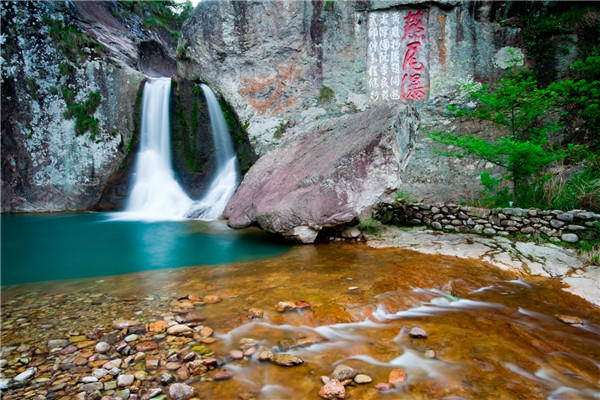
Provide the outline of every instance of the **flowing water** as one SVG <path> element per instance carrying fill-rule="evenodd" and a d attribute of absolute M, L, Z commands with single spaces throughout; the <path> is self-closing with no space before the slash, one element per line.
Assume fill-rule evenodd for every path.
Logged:
<path fill-rule="evenodd" d="M 599 399 L 600 387 L 600 315 L 598 309 L 577 297 L 561 291 L 558 282 L 546 279 L 527 279 L 474 260 L 426 255 L 399 249 L 372 249 L 360 244 L 323 244 L 295 247 L 281 256 L 256 261 L 147 272 L 108 277 L 30 284 L 2 288 L 2 346 L 27 346 L 49 364 L 62 365 L 59 353 L 48 353 L 48 339 L 73 338 L 98 328 L 112 332 L 111 322 L 123 318 L 145 322 L 172 320 L 192 309 L 201 314 L 204 320 L 189 325 L 214 328 L 214 344 L 198 336 L 182 337 L 149 332 L 141 333 L 137 341 L 154 340 L 159 347 L 121 367 L 123 374 L 146 370 L 146 379 L 135 389 L 141 396 L 151 387 L 161 387 L 158 377 L 166 371 L 166 361 L 156 369 L 147 368 L 143 357 L 166 358 L 176 352 L 182 356 L 192 351 L 211 354 L 220 362 L 217 369 L 187 378 L 184 382 L 196 388 L 198 399 L 318 399 L 322 375 L 329 375 L 340 362 L 371 376 L 373 383 L 346 386 L 346 398 L 361 399 Z M 38 367 L 38 394 L 49 390 L 60 378 L 64 384 L 57 393 L 67 395 L 76 393 L 81 378 L 92 373 L 89 364 L 55 373 L 52 368 Z M 228 354 L 252 341 L 277 352 L 290 353 L 305 360 L 302 365 L 288 368 L 256 360 L 256 354 L 235 361 Z M 387 381 L 391 369 L 402 368 L 408 376 L 406 382 L 388 391 L 378 391 L 374 384 Z M 9 378 L 25 368 L 19 352 L 13 349 L 4 373 Z M 273 306 L 284 300 L 308 302 L 310 307 L 279 314 Z M 428 338 L 412 339 L 407 333 L 415 326 L 426 330 Z M 219 295 L 222 302 L 188 301 L 193 296 Z M 217 370 L 233 372 L 232 380 L 212 381 Z M 581 324 L 569 325 L 556 318 L 562 314 L 580 318 Z M 263 308 L 264 318 L 248 319 L 248 308 Z M 21 393 L 15 390 L 4 393 L 6 399 L 18 398 Z"/>
<path fill-rule="evenodd" d="M 124 213 L 120 216 L 124 219 L 143 220 L 172 220 L 183 219 L 193 203 L 175 179 L 171 164 L 169 105 L 171 82 L 171 78 L 149 78 L 145 85 L 143 101 L 140 148 L 137 156 L 132 188 Z"/>
<path fill-rule="evenodd" d="M 216 96 L 208 86 L 201 84 L 201 88 L 206 98 L 208 107 L 211 124 L 211 130 L 215 148 L 215 152 L 217 164 L 214 176 L 212 177 L 210 185 L 205 195 L 197 202 L 190 213 L 194 218 L 204 220 L 215 220 L 221 216 L 229 200 L 233 195 L 239 183 L 239 175 L 237 167 L 237 158 L 231 142 L 231 140 L 226 122 Z"/>

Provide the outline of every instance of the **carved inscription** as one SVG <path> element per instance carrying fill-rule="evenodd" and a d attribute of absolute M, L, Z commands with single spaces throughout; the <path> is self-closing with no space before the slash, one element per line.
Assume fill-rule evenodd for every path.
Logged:
<path fill-rule="evenodd" d="M 429 89 L 427 12 L 420 10 L 399 10 L 397 11 L 375 11 L 369 13 L 368 24 L 367 76 L 369 100 L 373 103 L 391 101 L 416 102 L 427 98 Z"/>

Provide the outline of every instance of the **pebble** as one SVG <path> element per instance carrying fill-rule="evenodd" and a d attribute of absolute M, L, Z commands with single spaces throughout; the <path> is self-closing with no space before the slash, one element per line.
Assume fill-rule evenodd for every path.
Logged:
<path fill-rule="evenodd" d="M 147 378 L 147 373 L 144 371 L 136 371 L 134 374 L 135 379 L 139 380 L 140 381 L 145 381 Z"/>
<path fill-rule="evenodd" d="M 138 335 L 137 334 L 133 334 L 126 336 L 125 339 L 124 339 L 126 343 L 129 343 L 134 341 L 138 339 Z"/>
<path fill-rule="evenodd" d="M 185 335 L 190 334 L 193 332 L 191 328 L 189 326 L 181 324 L 177 324 L 172 326 L 167 329 L 167 333 L 170 335 Z"/>
<path fill-rule="evenodd" d="M 177 362 L 167 362 L 165 366 L 167 370 L 171 370 L 173 371 L 179 369 L 181 365 Z"/>
<path fill-rule="evenodd" d="M 119 319 L 114 321 L 113 320 L 112 327 L 115 329 L 125 329 L 134 326 L 139 325 L 139 322 L 136 321 Z"/>
<path fill-rule="evenodd" d="M 261 318 L 264 316 L 264 312 L 262 309 L 258 308 L 250 308 L 248 311 L 248 318 L 252 319 L 257 318 Z"/>
<path fill-rule="evenodd" d="M 372 378 L 369 376 L 365 374 L 357 374 L 354 378 L 354 382 L 358 384 L 363 384 L 370 383 L 372 382 Z"/>
<path fill-rule="evenodd" d="M 269 350 L 268 350 L 265 349 L 258 352 L 256 358 L 260 361 L 265 361 L 270 360 L 273 358 L 274 354 Z"/>
<path fill-rule="evenodd" d="M 238 350 L 231 350 L 229 353 L 230 357 L 234 359 L 234 360 L 238 360 L 243 359 L 244 355 L 242 351 Z"/>
<path fill-rule="evenodd" d="M 208 327 L 203 327 L 199 332 L 201 336 L 206 337 L 211 336 L 214 332 L 214 330 L 212 328 Z"/>
<path fill-rule="evenodd" d="M 275 307 L 275 309 L 279 312 L 283 312 L 290 311 L 296 309 L 296 305 L 295 302 L 291 301 L 280 301 Z"/>
<path fill-rule="evenodd" d="M 293 356 L 289 354 L 281 354 L 277 353 L 279 354 L 274 354 L 271 360 L 271 362 L 277 365 L 281 366 L 290 367 L 299 365 L 303 363 L 303 360 L 297 357 Z"/>
<path fill-rule="evenodd" d="M 160 377 L 159 379 L 161 383 L 161 384 L 166 385 L 174 381 L 175 379 L 175 377 L 169 373 L 168 372 L 164 372 Z"/>
<path fill-rule="evenodd" d="M 151 399 L 161 394 L 162 392 L 162 388 L 150 388 L 144 397 L 150 399 Z"/>
<path fill-rule="evenodd" d="M 49 340 L 47 344 L 47 347 L 51 348 L 55 348 L 59 347 L 62 348 L 67 346 L 71 343 L 67 340 L 63 339 L 51 339 L 53 340 Z"/>
<path fill-rule="evenodd" d="M 153 358 L 146 358 L 145 363 L 147 369 L 157 369 L 159 365 L 159 361 L 161 361 L 157 358 L 151 357 Z"/>
<path fill-rule="evenodd" d="M 22 382 L 30 379 L 34 376 L 38 369 L 34 368 L 30 368 L 14 377 L 14 381 L 18 382 Z"/>
<path fill-rule="evenodd" d="M 96 352 L 103 354 L 109 351 L 111 347 L 111 345 L 105 342 L 98 342 L 95 347 Z"/>
<path fill-rule="evenodd" d="M 428 349 L 430 350 L 426 350 L 424 354 L 425 356 L 425 358 L 432 359 L 436 358 L 436 354 L 434 350 Z"/>
<path fill-rule="evenodd" d="M 122 363 L 122 360 L 120 359 L 114 359 L 110 361 L 109 361 L 103 365 L 103 368 L 107 370 L 110 370 L 114 368 L 120 368 Z"/>
<path fill-rule="evenodd" d="M 135 347 L 136 351 L 141 352 L 145 352 L 153 350 L 158 349 L 158 343 L 157 343 L 153 341 L 144 341 L 144 342 L 137 343 Z"/>
<path fill-rule="evenodd" d="M 394 369 L 390 372 L 389 376 L 388 381 L 391 386 L 395 387 L 405 382 L 407 377 L 405 372 L 401 369 Z"/>
<path fill-rule="evenodd" d="M 376 389 L 382 391 L 386 391 L 390 390 L 390 385 L 386 383 L 377 383 L 375 386 Z"/>
<path fill-rule="evenodd" d="M 332 379 L 326 384 L 322 388 L 319 392 L 319 396 L 325 399 L 341 399 L 345 398 L 345 388 L 340 381 L 336 379 Z"/>
<path fill-rule="evenodd" d="M 97 369 L 92 372 L 92 375 L 98 379 L 100 379 L 107 375 L 108 373 L 108 371 L 107 370 L 102 368 L 103 369 Z"/>
<path fill-rule="evenodd" d="M 562 322 L 566 324 L 573 325 L 582 325 L 583 321 L 579 317 L 575 316 L 561 315 L 556 315 L 557 318 Z"/>
<path fill-rule="evenodd" d="M 211 304 L 213 303 L 217 303 L 222 301 L 221 297 L 217 295 L 208 295 L 204 297 L 204 302 Z"/>
<path fill-rule="evenodd" d="M 194 395 L 196 391 L 194 388 L 184 383 L 175 383 L 169 387 L 169 394 L 173 400 L 187 400 L 191 399 Z"/>
<path fill-rule="evenodd" d="M 81 380 L 82 383 L 91 383 L 96 382 L 100 379 L 94 376 L 85 376 L 87 377 L 83 377 Z"/>
<path fill-rule="evenodd" d="M 149 323 L 147 329 L 151 332 L 160 333 L 165 331 L 167 323 L 167 321 L 155 321 L 157 322 L 153 322 Z"/>
<path fill-rule="evenodd" d="M 338 365 L 337 365 L 333 372 L 331 376 L 332 379 L 337 379 L 338 381 L 342 381 L 356 377 L 359 372 L 359 371 L 352 368 L 344 364 L 340 364 Z"/>
<path fill-rule="evenodd" d="M 415 327 L 410 330 L 409 335 L 412 338 L 427 338 L 427 334 L 424 329 L 417 327 Z"/>
<path fill-rule="evenodd" d="M 352 287 L 348 287 L 348 291 L 349 290 L 353 291 L 359 289 L 359 287 L 357 286 L 350 286 Z"/>
<path fill-rule="evenodd" d="M 227 370 L 220 370 L 215 373 L 214 378 L 216 380 L 228 380 L 233 378 L 233 374 L 231 371 Z"/>
<path fill-rule="evenodd" d="M 177 374 L 181 380 L 186 380 L 190 377 L 190 373 L 189 369 L 185 366 L 181 366 L 177 371 L 176 370 Z"/>

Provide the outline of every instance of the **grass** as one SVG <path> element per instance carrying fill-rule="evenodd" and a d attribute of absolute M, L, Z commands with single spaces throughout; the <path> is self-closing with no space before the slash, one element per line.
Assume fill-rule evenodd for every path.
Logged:
<path fill-rule="evenodd" d="M 331 102 L 335 96 L 334 92 L 330 87 L 323 85 L 320 90 L 317 100 L 319 104 L 325 104 Z"/>
<path fill-rule="evenodd" d="M 104 47 L 99 43 L 86 34 L 80 31 L 75 27 L 71 26 L 67 26 L 60 20 L 51 18 L 47 16 L 43 16 L 42 21 L 47 25 L 50 36 L 54 41 L 57 49 L 61 51 L 71 62 L 79 62 L 86 61 L 89 57 L 88 48 L 96 52 L 100 52 L 104 51 Z"/>
<path fill-rule="evenodd" d="M 275 131 L 273 136 L 275 137 L 273 138 L 279 139 L 282 137 L 286 130 L 286 123 L 282 121 L 281 121 L 278 127 Z"/>
<path fill-rule="evenodd" d="M 97 91 L 93 91 L 88 94 L 88 98 L 82 103 L 74 102 L 78 91 L 63 87 L 62 95 L 67 105 L 67 109 L 62 115 L 67 119 L 75 119 L 75 131 L 78 136 L 88 131 L 91 133 L 92 141 L 100 132 L 99 120 L 93 117 L 102 100 L 100 93 Z"/>

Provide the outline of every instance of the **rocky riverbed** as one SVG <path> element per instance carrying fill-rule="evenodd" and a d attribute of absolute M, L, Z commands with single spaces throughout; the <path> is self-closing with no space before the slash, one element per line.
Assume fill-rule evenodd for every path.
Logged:
<path fill-rule="evenodd" d="M 369 245 L 336 243 L 295 247 L 281 258 L 219 266 L 203 266 L 79 280 L 69 280 L 4 287 L 2 291 L 2 398 L 7 399 L 225 399 L 402 398 L 423 399 L 457 396 L 465 398 L 594 398 L 600 388 L 600 316 L 598 308 L 581 298 L 560 290 L 563 285 L 556 279 L 530 275 L 520 270 L 493 266 L 509 252 L 486 250 L 490 262 L 456 257 L 465 247 L 447 236 L 436 240 L 437 252 L 456 251 L 453 256 L 426 255 L 404 249 L 382 247 L 383 240 L 369 241 Z M 403 243 L 425 251 L 428 237 L 411 234 L 412 242 Z M 390 236 L 386 242 L 400 244 L 408 237 Z M 492 246 L 472 241 L 475 248 Z"/>

